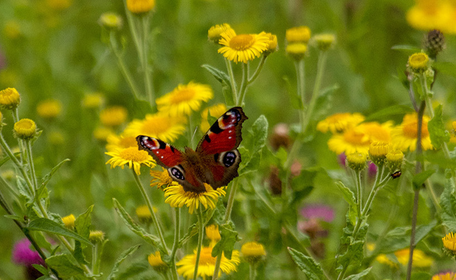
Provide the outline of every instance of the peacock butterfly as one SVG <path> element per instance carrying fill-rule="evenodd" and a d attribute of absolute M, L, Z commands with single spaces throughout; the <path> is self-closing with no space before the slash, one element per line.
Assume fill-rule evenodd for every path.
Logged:
<path fill-rule="evenodd" d="M 220 117 L 216 121 L 200 141 L 195 151 L 188 147 L 182 152 L 159 139 L 154 138 L 142 135 L 136 137 L 139 149 L 147 151 L 159 165 L 167 168 L 169 174 L 172 179 L 182 185 L 185 191 L 190 191 L 198 193 L 205 191 L 203 183 L 207 183 L 214 189 L 225 186 L 234 178 L 238 176 L 238 168 L 241 161 L 241 157 L 237 148 L 242 140 L 241 132 L 242 124 L 247 118 L 241 107 L 235 107 L 230 109 Z"/>

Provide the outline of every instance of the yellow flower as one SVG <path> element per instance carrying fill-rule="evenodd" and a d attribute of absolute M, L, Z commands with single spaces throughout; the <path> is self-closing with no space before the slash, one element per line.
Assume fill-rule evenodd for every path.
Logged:
<path fill-rule="evenodd" d="M 123 21 L 121 17 L 117 14 L 113 12 L 106 12 L 102 14 L 101 15 L 99 19 L 98 22 L 101 26 L 108 28 L 106 29 L 121 29 L 123 24 Z"/>
<path fill-rule="evenodd" d="M 215 243 L 221 239 L 221 235 L 220 234 L 218 225 L 213 224 L 205 227 L 205 232 L 207 236 L 211 241 L 211 245 L 215 245 Z"/>
<path fill-rule="evenodd" d="M 373 141 L 390 142 L 390 137 L 391 123 L 387 122 L 383 124 L 380 124 L 376 122 L 366 122 L 358 125 L 345 131 L 341 134 L 336 134 L 331 137 L 328 142 L 328 146 L 330 150 L 340 154 L 344 152 L 347 154 L 355 153 L 359 153 L 368 154 L 368 150 L 370 145 Z"/>
<path fill-rule="evenodd" d="M 254 264 L 266 256 L 266 253 L 263 245 L 259 243 L 255 242 L 246 242 L 248 243 L 243 244 L 241 248 L 241 251 L 242 255 L 246 261 L 252 264 Z"/>
<path fill-rule="evenodd" d="M 402 152 L 399 150 L 391 150 L 386 156 L 386 160 L 387 164 L 392 171 L 394 171 L 400 169 L 403 161 L 404 156 Z"/>
<path fill-rule="evenodd" d="M 64 10 L 68 8 L 72 5 L 72 0 L 46 0 L 46 3 L 49 8 L 56 10 Z"/>
<path fill-rule="evenodd" d="M 140 175 L 140 166 L 145 165 L 151 168 L 155 167 L 155 162 L 153 159 L 146 151 L 140 150 L 136 147 L 129 147 L 131 148 L 119 149 L 112 152 L 106 152 L 106 154 L 113 157 L 107 161 L 106 164 L 110 164 L 112 169 L 119 166 L 123 169 L 127 163 L 129 168 L 134 170 L 137 175 Z"/>
<path fill-rule="evenodd" d="M 433 276 L 431 280 L 455 280 L 456 278 L 456 274 L 453 272 L 444 272 L 434 275 Z"/>
<path fill-rule="evenodd" d="M 215 267 L 216 258 L 211 256 L 212 247 L 202 247 L 200 257 L 198 269 L 198 276 L 204 279 L 208 279 L 213 275 Z M 177 272 L 185 278 L 188 279 L 193 277 L 196 261 L 196 250 L 194 254 L 187 255 L 176 264 L 178 267 Z M 231 261 L 229 260 L 222 254 L 219 276 L 220 278 L 221 272 L 228 274 L 232 272 L 237 270 L 237 266 L 240 262 L 239 251 L 233 249 Z"/>
<path fill-rule="evenodd" d="M 329 49 L 334 46 L 335 42 L 335 35 L 333 34 L 318 34 L 313 37 L 313 41 L 319 50 L 324 51 L 328 50 Z"/>
<path fill-rule="evenodd" d="M 418 131 L 417 122 L 418 122 L 416 113 L 412 113 L 404 116 L 402 124 L 392 129 L 391 135 L 392 139 L 391 143 L 395 149 L 398 149 L 402 151 L 408 151 L 406 150 L 414 151 L 416 148 L 417 137 Z M 433 148 L 432 146 L 428 129 L 428 121 L 431 119 L 427 116 L 423 116 L 422 130 L 421 137 L 421 142 L 423 150 L 429 150 Z"/>
<path fill-rule="evenodd" d="M 39 102 L 37 106 L 37 112 L 39 116 L 45 119 L 52 119 L 60 115 L 60 114 L 62 110 L 62 105 L 60 101 L 58 100 L 53 99 L 50 99 Z"/>
<path fill-rule="evenodd" d="M 206 133 L 209 129 L 211 125 L 208 121 L 208 113 L 209 111 L 209 115 L 215 118 L 217 118 L 224 114 L 227 110 L 227 108 L 224 103 L 220 103 L 203 110 L 201 114 L 201 119 L 200 130 L 204 133 Z"/>
<path fill-rule="evenodd" d="M 411 55 L 408 59 L 408 65 L 413 72 L 417 73 L 421 73 L 427 70 L 428 66 L 429 58 L 427 54 L 422 52 L 420 53 L 415 53 Z"/>
<path fill-rule="evenodd" d="M 62 222 L 64 223 L 65 227 L 72 229 L 74 228 L 74 223 L 76 219 L 74 215 L 72 214 L 69 215 L 62 218 Z"/>
<path fill-rule="evenodd" d="M 104 97 L 102 93 L 94 92 L 96 93 L 90 93 L 85 95 L 82 101 L 82 106 L 85 108 L 89 108 L 89 109 L 102 107 L 101 106 L 104 104 Z"/>
<path fill-rule="evenodd" d="M 107 141 L 107 138 L 112 134 L 114 134 L 114 131 L 110 128 L 102 126 L 100 126 L 95 129 L 93 133 L 96 140 L 103 141 L 103 142 Z"/>
<path fill-rule="evenodd" d="M 139 14 L 146 13 L 153 9 L 155 6 L 155 0 L 127 0 L 127 9 L 131 12 L 135 14 Z"/>
<path fill-rule="evenodd" d="M 307 45 L 303 43 L 291 43 L 293 44 L 288 44 L 286 48 L 286 53 L 293 59 L 297 61 L 299 61 L 303 59 L 307 50 Z"/>
<path fill-rule="evenodd" d="M 277 36 L 271 33 L 266 33 L 269 39 L 268 46 L 267 50 L 265 51 L 265 55 L 268 55 L 276 51 L 277 51 L 278 47 Z"/>
<path fill-rule="evenodd" d="M 219 44 L 219 40 L 221 39 L 221 34 L 229 29 L 231 29 L 231 27 L 229 24 L 225 23 L 222 23 L 224 24 L 212 26 L 208 31 L 208 39 L 213 42 L 217 44 Z"/>
<path fill-rule="evenodd" d="M 363 153 L 350 153 L 352 154 L 347 154 L 347 156 L 346 160 L 350 168 L 356 171 L 360 171 L 364 169 L 366 167 L 367 155 Z"/>
<path fill-rule="evenodd" d="M 28 140 L 32 139 L 36 134 L 36 125 L 34 121 L 30 119 L 25 118 L 20 120 L 14 124 L 14 132 L 16 137 L 21 139 Z"/>
<path fill-rule="evenodd" d="M 89 234 L 89 240 L 93 243 L 101 243 L 104 239 L 105 233 L 102 231 L 93 231 L 91 230 Z"/>
<path fill-rule="evenodd" d="M 138 207 L 137 207 L 135 212 L 140 221 L 145 222 L 150 222 L 152 219 L 151 213 L 147 205 L 143 205 Z M 152 207 L 154 213 L 158 212 L 156 207 Z"/>
<path fill-rule="evenodd" d="M 369 149 L 369 156 L 372 162 L 376 163 L 375 164 L 380 166 L 384 164 L 387 155 L 389 151 L 389 143 L 385 142 L 380 142 L 376 141 L 371 143 Z"/>
<path fill-rule="evenodd" d="M 10 39 L 14 39 L 18 38 L 21 34 L 21 30 L 20 26 L 18 22 L 13 20 L 10 20 L 5 23 L 4 28 L 3 30 L 6 37 Z"/>
<path fill-rule="evenodd" d="M 164 273 L 168 267 L 166 263 L 164 263 L 161 257 L 161 255 L 159 251 L 156 251 L 154 255 L 154 253 L 151 253 L 148 257 L 148 261 L 152 268 L 158 271 L 159 272 Z"/>
<path fill-rule="evenodd" d="M 442 239 L 444 247 L 449 250 L 453 252 L 453 254 L 456 253 L 456 235 L 452 232 L 450 232 L 443 238 Z"/>
<path fill-rule="evenodd" d="M 412 263 L 414 267 L 428 267 L 432 265 L 433 261 L 433 259 L 429 257 L 422 251 L 418 249 L 415 249 L 413 253 L 413 263 Z M 396 251 L 394 254 L 396 257 L 399 263 L 406 267 L 407 263 L 408 265 L 410 249 L 404 249 L 402 250 Z"/>
<path fill-rule="evenodd" d="M 167 113 L 159 112 L 155 114 L 147 114 L 144 120 L 135 120 L 129 123 L 124 133 L 128 135 L 143 135 L 151 137 L 158 138 L 166 142 L 171 142 L 178 138 L 186 129 L 185 125 L 185 119 L 182 117 L 170 117 Z"/>
<path fill-rule="evenodd" d="M 101 111 L 100 116 L 101 123 L 105 126 L 109 127 L 113 127 L 118 126 L 124 123 L 126 120 L 128 116 L 128 112 L 127 112 L 126 108 L 125 108 L 121 106 L 112 106 Z"/>
<path fill-rule="evenodd" d="M 168 93 L 161 97 L 156 100 L 156 103 L 159 111 L 168 112 L 173 117 L 183 115 L 190 115 L 192 111 L 198 111 L 200 108 L 202 102 L 205 102 L 213 98 L 213 92 L 210 86 L 191 82 L 186 85 L 179 84 L 172 92 Z"/>
<path fill-rule="evenodd" d="M 138 147 L 137 144 L 136 137 L 135 137 L 124 133 L 120 135 L 112 134 L 108 135 L 107 139 L 106 151 L 111 152 L 115 150 L 120 148 L 121 149 L 132 147 Z"/>
<path fill-rule="evenodd" d="M 309 40 L 311 36 L 311 30 L 306 26 L 300 26 L 298 27 L 294 27 L 286 30 L 286 38 L 287 42 L 292 43 L 307 43 Z"/>
<path fill-rule="evenodd" d="M 157 188 L 158 188 L 163 190 L 171 185 L 177 185 L 179 184 L 171 179 L 173 178 L 170 177 L 167 169 L 162 168 L 162 171 L 158 171 L 152 170 L 150 172 L 151 177 L 152 175 L 151 183 L 151 187 L 155 186 L 156 184 Z"/>
<path fill-rule="evenodd" d="M 365 117 L 358 113 L 336 113 L 319 122 L 317 125 L 317 130 L 321 131 L 321 132 L 325 133 L 329 131 L 334 134 L 341 133 L 350 128 L 354 127 L 358 124 L 364 121 Z"/>
<path fill-rule="evenodd" d="M 264 31 L 259 34 L 244 34 L 236 35 L 236 32 L 232 29 L 228 29 L 227 31 L 221 34 L 222 37 L 219 42 L 222 47 L 217 51 L 229 60 L 236 62 L 234 63 L 241 62 L 246 63 L 256 57 L 259 57 L 262 53 L 268 49 L 270 39 Z"/>
<path fill-rule="evenodd" d="M 409 25 L 416 29 L 421 30 L 428 31 L 434 29 L 438 29 L 445 33 L 456 33 L 456 29 L 454 26 L 456 23 L 454 16 L 455 8 L 449 1 L 435 0 L 416 0 L 416 5 L 412 6 L 407 12 L 406 19 Z"/>
<path fill-rule="evenodd" d="M 0 91 L 0 105 L 1 107 L 6 109 L 13 110 L 20 104 L 21 100 L 20 95 L 16 89 L 14 88 L 7 88 L 5 89 Z"/>
<path fill-rule="evenodd" d="M 219 196 L 224 196 L 226 193 L 224 187 L 220 187 L 215 190 L 208 184 L 204 183 L 205 188 L 206 190 L 200 193 L 189 191 L 185 191 L 181 185 L 170 185 L 164 190 L 166 199 L 165 200 L 166 203 L 170 204 L 171 207 L 181 207 L 185 205 L 189 208 L 189 213 L 192 214 L 200 205 L 200 204 L 206 208 L 214 209 Z"/>

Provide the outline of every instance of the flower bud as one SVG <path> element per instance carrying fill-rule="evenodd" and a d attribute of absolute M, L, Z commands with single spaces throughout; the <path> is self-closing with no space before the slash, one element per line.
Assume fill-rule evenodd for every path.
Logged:
<path fill-rule="evenodd" d="M 390 151 L 386 156 L 386 159 L 387 165 L 390 169 L 391 171 L 400 170 L 403 160 L 404 156 L 402 152 L 399 150 L 392 150 L 394 151 Z"/>
<path fill-rule="evenodd" d="M 445 41 L 445 37 L 441 31 L 435 29 L 428 32 L 425 36 L 424 43 L 424 47 L 426 51 L 431 58 L 435 58 L 439 52 L 440 52 L 445 49 L 446 46 Z"/>
<path fill-rule="evenodd" d="M 352 169 L 356 171 L 360 171 L 364 169 L 366 166 L 367 155 L 363 153 L 351 153 L 353 154 L 348 154 L 346 159 L 347 161 L 348 166 Z"/>
<path fill-rule="evenodd" d="M 36 125 L 34 121 L 30 119 L 25 118 L 20 120 L 14 124 L 14 133 L 17 138 L 25 140 L 29 140 L 35 137 L 36 133 Z"/>
<path fill-rule="evenodd" d="M 377 166 L 381 166 L 385 163 L 387 152 L 388 154 L 389 148 L 389 144 L 385 142 L 374 142 L 370 144 L 369 151 L 369 156 L 372 162 L 376 164 Z"/>
<path fill-rule="evenodd" d="M 69 215 L 62 218 L 62 221 L 67 228 L 72 229 L 74 228 L 76 218 L 74 218 L 76 217 L 72 214 Z"/>
<path fill-rule="evenodd" d="M 105 233 L 102 231 L 90 231 L 89 236 L 89 240 L 93 243 L 101 243 L 103 242 Z"/>
<path fill-rule="evenodd" d="M 255 242 L 248 242 L 244 244 L 243 244 L 241 248 L 241 252 L 244 258 L 247 262 L 251 264 L 255 264 L 266 256 L 266 253 L 263 245 L 259 243 Z"/>
<path fill-rule="evenodd" d="M 163 273 L 165 273 L 168 268 L 167 264 L 162 261 L 161 255 L 159 251 L 156 251 L 154 255 L 154 253 L 151 253 L 148 257 L 148 261 L 152 268 L 158 272 Z"/>
<path fill-rule="evenodd" d="M 317 48 L 322 51 L 325 51 L 333 47 L 335 43 L 335 38 L 334 34 L 318 34 L 313 37 L 313 41 Z"/>
<path fill-rule="evenodd" d="M 422 53 L 415 53 L 411 55 L 408 59 L 408 63 L 407 65 L 411 72 L 416 73 L 421 73 L 425 72 L 428 68 L 429 57 L 426 53 L 420 52 Z"/>
<path fill-rule="evenodd" d="M 219 44 L 219 40 L 221 39 L 221 34 L 228 30 L 229 29 L 231 29 L 230 25 L 226 23 L 224 23 L 220 25 L 215 25 L 211 27 L 208 31 L 208 40 L 214 42 L 214 43 Z"/>
<path fill-rule="evenodd" d="M 119 30 L 122 28 L 123 22 L 122 18 L 117 14 L 112 12 L 104 12 L 100 17 L 98 21 L 99 24 L 104 27 L 108 29 L 114 29 Z"/>
<path fill-rule="evenodd" d="M 302 26 L 298 27 L 294 27 L 286 30 L 286 39 L 288 43 L 307 43 L 309 40 L 311 36 L 311 30 L 306 26 Z"/>
<path fill-rule="evenodd" d="M 131 12 L 135 14 L 141 14 L 146 13 L 152 10 L 155 6 L 155 0 L 127 0 L 127 9 Z"/>
<path fill-rule="evenodd" d="M 302 60 L 304 57 L 306 53 L 307 49 L 307 45 L 302 43 L 293 43 L 286 46 L 286 52 L 293 60 L 298 61 Z"/>
<path fill-rule="evenodd" d="M 13 110 L 17 108 L 21 101 L 20 95 L 16 89 L 14 88 L 7 88 L 5 89 L 0 91 L 0 106 L 5 109 Z"/>

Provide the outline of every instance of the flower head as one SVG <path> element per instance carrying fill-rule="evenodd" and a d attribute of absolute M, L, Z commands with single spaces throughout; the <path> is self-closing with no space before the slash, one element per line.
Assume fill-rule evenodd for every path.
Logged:
<path fill-rule="evenodd" d="M 128 135 L 124 133 L 120 135 L 112 134 L 108 135 L 107 140 L 106 149 L 109 153 L 117 149 L 121 149 L 133 147 L 137 147 L 137 142 L 135 136 Z"/>
<path fill-rule="evenodd" d="M 12 257 L 13 262 L 17 264 L 23 265 L 30 266 L 33 264 L 39 264 L 44 265 L 44 261 L 43 260 L 40 256 L 38 252 L 35 251 L 30 248 L 31 244 L 29 240 L 25 238 L 15 243 L 13 250 Z"/>
<path fill-rule="evenodd" d="M 119 149 L 112 152 L 106 152 L 107 156 L 108 155 L 112 157 L 105 163 L 110 164 L 112 169 L 119 166 L 123 169 L 127 164 L 130 169 L 134 169 L 135 172 L 138 176 L 140 173 L 140 166 L 145 165 L 151 168 L 155 167 L 155 162 L 151 156 L 144 150 L 140 150 L 136 147 L 129 147 L 131 148 Z"/>
<path fill-rule="evenodd" d="M 211 255 L 213 247 L 202 247 L 200 257 L 198 269 L 198 276 L 204 279 L 213 275 L 215 267 L 216 258 Z M 193 254 L 187 255 L 176 264 L 178 267 L 177 272 L 185 278 L 188 279 L 193 277 L 196 261 L 196 252 Z M 233 249 L 231 260 L 227 259 L 222 252 L 220 268 L 223 273 L 228 274 L 232 272 L 237 270 L 237 266 L 240 262 L 239 251 Z M 219 276 L 222 274 L 219 272 Z"/>
<path fill-rule="evenodd" d="M 213 42 L 217 44 L 219 44 L 219 40 L 222 38 L 221 35 L 221 34 L 225 32 L 229 29 L 231 29 L 231 27 L 229 24 L 225 23 L 221 24 L 212 26 L 208 31 L 208 39 Z"/>
<path fill-rule="evenodd" d="M 433 262 L 432 258 L 427 256 L 424 252 L 418 249 L 415 249 L 413 255 L 413 266 L 418 267 L 427 267 L 431 266 Z M 397 257 L 398 262 L 404 266 L 406 266 L 409 260 L 410 250 L 408 249 L 405 249 L 397 251 L 393 254 Z"/>
<path fill-rule="evenodd" d="M 125 129 L 124 133 L 128 135 L 143 135 L 158 138 L 166 142 L 171 142 L 178 138 L 185 130 L 185 119 L 182 117 L 172 117 L 167 114 L 163 112 L 159 112 L 155 114 L 147 114 L 144 120 L 134 120 L 128 124 L 127 128 Z"/>
<path fill-rule="evenodd" d="M 138 207 L 137 207 L 135 212 L 138 218 L 141 222 L 147 223 L 151 221 L 152 221 L 152 216 L 148 206 L 147 205 L 143 205 Z M 155 213 L 157 212 L 157 208 L 153 207 L 154 214 Z"/>
<path fill-rule="evenodd" d="M 335 38 L 334 34 L 318 34 L 313 37 L 313 41 L 319 50 L 324 51 L 328 50 L 329 49 L 334 46 L 335 42 Z"/>
<path fill-rule="evenodd" d="M 266 255 L 266 253 L 263 245 L 259 243 L 255 242 L 248 242 L 244 244 L 243 244 L 241 248 L 241 252 L 244 259 L 249 263 L 254 264 L 263 259 Z"/>
<path fill-rule="evenodd" d="M 207 236 L 211 241 L 211 245 L 215 245 L 221 238 L 221 237 L 218 225 L 214 224 L 208 226 L 206 226 L 205 231 L 205 232 Z"/>
<path fill-rule="evenodd" d="M 101 123 L 105 126 L 109 127 L 113 127 L 118 126 L 124 123 L 126 120 L 128 116 L 128 112 L 125 107 L 119 106 L 112 106 L 101 111 L 100 116 Z"/>
<path fill-rule="evenodd" d="M 166 270 L 168 267 L 168 265 L 162 261 L 161 255 L 159 251 L 154 252 L 156 253 L 151 253 L 148 257 L 148 261 L 151 267 L 158 272 L 162 273 L 166 272 Z"/>
<path fill-rule="evenodd" d="M 208 119 L 208 114 L 213 117 L 217 118 L 224 114 L 227 110 L 227 108 L 225 104 L 221 103 L 219 103 L 203 110 L 201 114 L 201 119 L 200 130 L 204 133 L 206 133 L 209 129 L 211 124 L 209 124 Z"/>
<path fill-rule="evenodd" d="M 386 157 L 389 151 L 389 143 L 385 142 L 380 142 L 376 141 L 371 143 L 369 149 L 369 154 L 370 160 L 376 164 L 376 165 L 381 166 L 384 164 Z"/>
<path fill-rule="evenodd" d="M 416 113 L 412 113 L 404 116 L 402 124 L 392 129 L 391 135 L 392 139 L 391 144 L 392 142 L 393 147 L 402 151 L 406 151 L 408 150 L 413 151 L 416 149 L 416 145 L 418 133 L 418 121 Z M 429 150 L 433 148 L 431 142 L 430 135 L 428 129 L 428 121 L 431 119 L 427 116 L 423 116 L 423 119 L 421 131 L 421 143 L 423 150 Z"/>
<path fill-rule="evenodd" d="M 305 56 L 307 49 L 308 48 L 306 44 L 302 43 L 291 43 L 293 44 L 288 44 L 286 48 L 286 52 L 290 57 L 296 61 L 298 61 L 302 60 Z"/>
<path fill-rule="evenodd" d="M 39 102 L 37 106 L 37 112 L 39 116 L 45 119 L 51 119 L 55 118 L 60 115 L 60 114 L 62 110 L 62 105 L 60 101 L 55 99 L 50 99 Z"/>
<path fill-rule="evenodd" d="M 456 273 L 452 272 L 441 272 L 441 273 L 434 275 L 433 275 L 431 280 L 455 280 L 456 278 Z"/>
<path fill-rule="evenodd" d="M 348 154 L 346 159 L 347 161 L 348 166 L 352 169 L 356 171 L 360 171 L 364 169 L 366 167 L 367 155 L 364 153 L 351 153 L 353 154 Z"/>
<path fill-rule="evenodd" d="M 208 184 L 204 183 L 205 191 L 198 193 L 191 191 L 185 191 L 181 185 L 172 185 L 168 186 L 165 190 L 165 202 L 171 205 L 171 207 L 181 207 L 185 205 L 189 208 L 189 213 L 192 214 L 200 205 L 200 204 L 206 208 L 214 209 L 219 196 L 224 196 L 226 193 L 223 186 L 215 190 Z"/>
<path fill-rule="evenodd" d="M 270 40 L 269 36 L 264 32 L 257 34 L 244 34 L 236 35 L 236 32 L 232 29 L 228 29 L 227 31 L 221 34 L 221 38 L 218 43 L 223 46 L 217 51 L 229 60 L 234 61 L 235 63 L 239 62 L 246 63 L 256 57 L 260 57 L 261 54 L 268 49 L 269 44 Z"/>
<path fill-rule="evenodd" d="M 131 12 L 135 14 L 141 14 L 146 13 L 153 9 L 155 6 L 155 0 L 127 0 L 127 9 Z"/>
<path fill-rule="evenodd" d="M 14 124 L 14 133 L 16 137 L 21 139 L 28 140 L 33 139 L 31 138 L 35 137 L 37 128 L 35 123 L 34 121 L 30 119 L 25 118 L 20 120 Z"/>
<path fill-rule="evenodd" d="M 429 56 L 425 53 L 421 52 L 419 53 L 415 53 L 411 55 L 408 59 L 408 63 L 407 65 L 411 70 L 412 72 L 417 73 L 421 73 L 427 70 L 428 68 Z"/>
<path fill-rule="evenodd" d="M 21 100 L 20 94 L 18 92 L 15 88 L 7 88 L 5 89 L 0 91 L 0 105 L 1 107 L 6 109 L 13 110 L 20 104 Z"/>
<path fill-rule="evenodd" d="M 105 102 L 103 94 L 95 92 L 96 93 L 92 93 L 86 94 L 82 100 L 82 105 L 84 108 L 93 109 L 101 107 L 104 103 Z"/>
<path fill-rule="evenodd" d="M 161 97 L 156 100 L 157 106 L 159 111 L 167 112 L 173 117 L 183 115 L 190 115 L 192 111 L 199 111 L 202 102 L 206 102 L 213 98 L 213 92 L 210 86 L 191 82 L 185 86 L 181 84 L 171 92 Z"/>
<path fill-rule="evenodd" d="M 410 8 L 407 12 L 406 17 L 408 24 L 414 28 L 420 30 L 428 31 L 434 29 L 438 29 L 446 33 L 456 33 L 455 23 L 454 16 L 454 4 L 451 4 L 451 1 L 431 0 L 415 0 L 416 4 Z"/>
<path fill-rule="evenodd" d="M 171 185 L 178 185 L 178 183 L 172 180 L 172 179 L 169 175 L 168 170 L 161 168 L 164 170 L 160 171 L 152 170 L 150 172 L 151 177 L 152 175 L 151 183 L 151 187 L 156 186 L 160 189 L 164 190 L 165 189 Z"/>
<path fill-rule="evenodd" d="M 309 40 L 311 36 L 311 31 L 309 27 L 305 26 L 301 26 L 297 27 L 294 27 L 286 30 L 286 39 L 288 43 L 302 43 L 306 44 Z"/>
<path fill-rule="evenodd" d="M 109 127 L 100 126 L 96 128 L 95 129 L 93 133 L 94 136 L 97 140 L 105 142 L 110 135 L 114 134 L 114 131 Z"/>
<path fill-rule="evenodd" d="M 105 233 L 102 231 L 96 230 L 98 231 L 93 231 L 91 230 L 89 234 L 89 240 L 93 243 L 99 243 L 103 242 L 105 237 Z"/>
<path fill-rule="evenodd" d="M 399 150 L 392 150 L 391 152 L 390 150 L 386 156 L 386 160 L 387 164 L 391 171 L 395 171 L 396 170 L 401 169 L 402 163 L 404 158 L 404 154 Z"/>
<path fill-rule="evenodd" d="M 265 55 L 268 55 L 278 50 L 278 47 L 277 36 L 271 33 L 266 33 L 266 34 L 269 38 L 268 47 L 266 51 L 265 50 Z"/>
<path fill-rule="evenodd" d="M 64 223 L 65 227 L 70 228 L 68 229 L 73 229 L 75 225 L 75 221 L 76 219 L 74 215 L 72 214 L 69 215 L 62 218 L 62 222 Z"/>
<path fill-rule="evenodd" d="M 424 46 L 426 50 L 426 51 L 431 58 L 435 59 L 438 53 L 445 49 L 446 46 L 445 41 L 445 37 L 441 31 L 436 29 L 429 31 L 426 35 L 424 41 Z"/>
<path fill-rule="evenodd" d="M 354 127 L 363 121 L 364 121 L 365 117 L 358 113 L 336 113 L 319 122 L 317 125 L 317 130 L 321 131 L 321 132 L 325 133 L 329 131 L 334 134 L 343 132 L 350 128 Z"/>
<path fill-rule="evenodd" d="M 304 207 L 300 210 L 301 215 L 305 218 L 308 219 L 317 219 L 322 220 L 329 223 L 333 221 L 334 217 L 334 209 L 329 206 L 321 204 L 312 204 Z"/>
<path fill-rule="evenodd" d="M 443 244 L 447 251 L 453 255 L 456 255 L 456 235 L 452 232 L 451 232 L 446 235 L 446 236 L 442 238 Z"/>
<path fill-rule="evenodd" d="M 102 14 L 101 13 L 100 19 L 99 17 L 98 23 L 102 26 L 108 29 L 121 29 L 123 24 L 123 21 L 121 17 L 117 14 L 113 12 L 106 12 Z"/>

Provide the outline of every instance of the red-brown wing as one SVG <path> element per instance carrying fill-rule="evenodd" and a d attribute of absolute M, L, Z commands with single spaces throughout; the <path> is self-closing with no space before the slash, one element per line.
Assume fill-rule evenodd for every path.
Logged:
<path fill-rule="evenodd" d="M 213 124 L 197 146 L 196 152 L 200 154 L 216 154 L 229 151 L 237 148 L 242 140 L 241 132 L 242 124 L 247 118 L 241 107 L 234 107 L 226 112 Z"/>
<path fill-rule="evenodd" d="M 136 137 L 138 145 L 138 149 L 147 151 L 154 159 L 158 164 L 166 168 L 172 167 L 181 163 L 183 159 L 182 154 L 179 150 L 176 149 L 172 146 L 166 143 L 159 139 L 141 135 Z"/>

